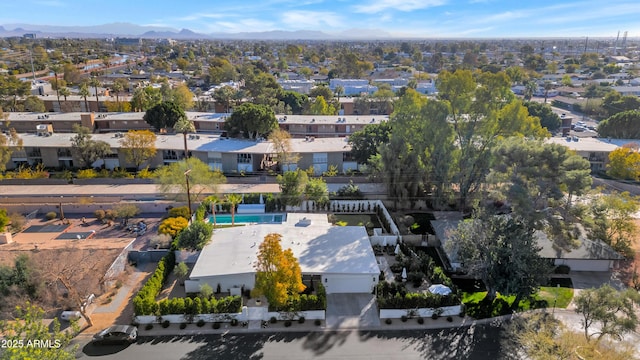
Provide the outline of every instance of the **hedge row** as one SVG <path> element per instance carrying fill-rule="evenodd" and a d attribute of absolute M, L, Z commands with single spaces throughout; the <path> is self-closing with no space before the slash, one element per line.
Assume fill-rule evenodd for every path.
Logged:
<path fill-rule="evenodd" d="M 198 297 L 194 299 L 188 298 L 180 298 L 164 299 L 158 303 L 158 311 L 155 315 L 181 314 L 190 315 L 214 313 L 237 313 L 241 311 L 242 303 L 240 296 L 230 296 L 228 297 L 218 299 L 214 298 L 209 299 Z"/>
<path fill-rule="evenodd" d="M 388 309 L 403 309 L 426 308 L 438 308 L 448 306 L 460 305 L 460 301 L 456 296 L 452 295 L 443 296 L 426 292 L 427 293 L 407 293 L 403 296 L 398 292 L 395 296 L 383 298 L 379 296 L 377 300 L 379 308 Z"/>
<path fill-rule="evenodd" d="M 317 284 L 315 290 L 316 294 L 302 294 L 296 298 L 291 297 L 288 302 L 289 311 L 298 311 L 321 310 L 326 310 L 326 290 L 322 284 Z"/>
<path fill-rule="evenodd" d="M 133 300 L 134 309 L 135 315 L 154 315 L 158 310 L 158 305 L 155 299 L 160 292 L 169 274 L 173 271 L 175 264 L 175 255 L 174 251 L 169 251 L 159 262 L 155 271 L 149 279 L 138 292 Z"/>

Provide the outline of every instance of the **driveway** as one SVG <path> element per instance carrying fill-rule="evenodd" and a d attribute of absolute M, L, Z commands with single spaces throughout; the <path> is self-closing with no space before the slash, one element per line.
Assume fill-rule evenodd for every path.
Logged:
<path fill-rule="evenodd" d="M 330 329 L 343 328 L 357 328 L 371 326 L 380 326 L 379 314 L 374 295 L 358 293 L 342 293 L 340 294 L 327 294 L 326 327 Z"/>
<path fill-rule="evenodd" d="M 615 271 L 605 272 L 583 271 L 571 271 L 569 276 L 571 279 L 573 284 L 574 292 L 573 298 L 567 309 L 571 310 L 575 309 L 574 303 L 573 299 L 577 296 L 582 289 L 597 288 L 607 283 L 616 289 L 621 290 L 625 288 L 624 284 L 618 277 L 619 273 Z"/>

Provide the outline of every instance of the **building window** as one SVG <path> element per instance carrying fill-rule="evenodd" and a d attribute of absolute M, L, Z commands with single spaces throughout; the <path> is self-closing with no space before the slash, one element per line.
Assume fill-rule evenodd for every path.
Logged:
<path fill-rule="evenodd" d="M 252 158 L 251 154 L 241 153 L 239 154 L 237 154 L 237 163 L 240 164 L 247 164 L 251 163 Z"/>
<path fill-rule="evenodd" d="M 343 160 L 344 162 L 348 162 L 355 161 L 351 152 L 344 152 L 343 155 Z"/>
<path fill-rule="evenodd" d="M 314 164 L 321 163 L 327 163 L 327 153 L 314 153 L 313 156 L 313 162 Z"/>

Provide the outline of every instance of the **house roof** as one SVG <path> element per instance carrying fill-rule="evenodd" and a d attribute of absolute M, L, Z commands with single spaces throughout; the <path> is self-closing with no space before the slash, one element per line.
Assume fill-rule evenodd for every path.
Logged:
<path fill-rule="evenodd" d="M 557 259 L 605 260 L 614 260 L 623 259 L 623 256 L 619 254 L 606 244 L 599 241 L 590 240 L 583 236 L 579 238 L 580 245 L 576 248 L 568 251 L 557 248 L 544 232 L 539 230 L 535 232 L 538 242 L 538 246 L 542 247 L 539 255 L 544 258 Z M 432 220 L 431 223 L 436 236 L 440 241 L 448 257 L 451 262 L 458 262 L 457 255 L 455 252 L 455 246 L 446 246 L 445 244 L 451 241 L 452 232 L 456 230 L 461 220 Z"/>
<path fill-rule="evenodd" d="M 626 139 L 618 139 L 596 138 L 584 137 L 578 138 L 578 141 L 571 140 L 571 141 L 564 137 L 553 137 L 546 140 L 548 143 L 552 143 L 564 145 L 575 151 L 590 152 L 610 152 L 626 144 L 635 142 L 640 144 L 640 140 Z"/>
<path fill-rule="evenodd" d="M 303 274 L 379 274 L 379 269 L 366 230 L 363 226 L 332 226 L 328 221 L 326 214 L 289 213 L 283 224 L 259 224 L 214 230 L 212 242 L 203 248 L 190 276 L 192 278 L 221 275 L 253 273 L 259 247 L 265 236 L 271 233 L 277 233 L 283 236 L 281 244 L 283 249 L 291 248 L 300 265 Z M 312 220 L 309 226 L 301 226 L 300 222 L 304 218 Z"/>

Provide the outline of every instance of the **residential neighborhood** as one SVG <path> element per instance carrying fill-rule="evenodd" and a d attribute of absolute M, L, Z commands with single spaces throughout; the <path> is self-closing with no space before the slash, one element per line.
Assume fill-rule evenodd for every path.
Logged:
<path fill-rule="evenodd" d="M 600 36 L 393 36 L 370 30 L 361 39 L 354 28 L 338 35 L 318 30 L 207 33 L 122 23 L 121 27 L 12 25 L 0 25 L 0 355 L 0 359 L 57 358 L 282 358 L 603 359 L 635 359 L 640 349 L 640 236 L 640 38 L 631 30 Z M 379 6 L 409 18 L 413 9 L 375 3 L 345 7 L 351 14 L 379 14 Z"/>

